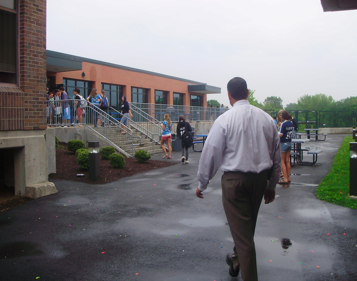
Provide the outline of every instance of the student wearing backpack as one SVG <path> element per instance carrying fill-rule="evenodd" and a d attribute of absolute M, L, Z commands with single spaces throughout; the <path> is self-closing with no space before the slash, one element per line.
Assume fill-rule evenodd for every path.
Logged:
<path fill-rule="evenodd" d="M 102 98 L 101 100 L 100 109 L 107 113 L 108 113 L 108 100 L 106 96 L 105 95 L 105 90 L 103 89 L 102 88 L 101 93 Z M 104 128 L 105 120 L 105 119 L 103 115 L 101 114 L 100 118 L 101 122 L 101 126 L 103 126 Z"/>
<path fill-rule="evenodd" d="M 181 147 L 182 147 L 181 151 L 182 153 L 181 162 L 187 164 L 189 163 L 188 158 L 188 149 L 192 144 L 193 139 L 192 138 L 192 134 L 191 136 L 192 129 L 189 123 L 185 121 L 185 119 L 184 115 L 180 115 L 179 117 L 179 121 L 177 125 L 177 135 L 181 140 Z M 184 155 L 185 153 L 186 157 Z"/>
<path fill-rule="evenodd" d="M 81 103 L 82 98 L 84 100 L 79 94 L 80 94 L 80 89 L 76 88 L 73 91 L 73 93 L 75 97 L 75 109 L 76 115 L 78 118 L 78 123 L 81 124 L 82 124 L 83 109 L 82 110 L 81 106 L 82 101 Z M 81 125 L 78 126 L 81 127 Z"/>

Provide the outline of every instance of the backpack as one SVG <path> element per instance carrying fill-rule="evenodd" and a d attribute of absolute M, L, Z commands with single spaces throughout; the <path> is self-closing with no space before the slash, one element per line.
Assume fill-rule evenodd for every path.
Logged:
<path fill-rule="evenodd" d="M 192 146 L 193 142 L 193 138 L 191 132 L 188 132 L 187 127 L 187 122 L 185 125 L 185 131 L 181 137 L 182 142 L 185 147 L 188 148 L 191 146 Z"/>
<path fill-rule="evenodd" d="M 81 109 L 85 108 L 87 106 L 87 102 L 81 95 L 77 95 L 80 97 L 79 105 Z"/>
<path fill-rule="evenodd" d="M 103 99 L 102 97 L 102 102 L 101 109 L 105 110 L 108 109 L 108 102 L 106 97 L 104 97 Z"/>

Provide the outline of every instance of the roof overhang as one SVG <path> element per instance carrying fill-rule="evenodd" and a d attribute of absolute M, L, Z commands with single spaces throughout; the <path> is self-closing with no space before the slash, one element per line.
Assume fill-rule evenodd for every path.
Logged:
<path fill-rule="evenodd" d="M 188 85 L 188 92 L 192 93 L 203 94 L 214 94 L 221 93 L 221 88 L 213 86 L 212 86 L 205 84 L 200 84 L 198 85 Z"/>
<path fill-rule="evenodd" d="M 324 12 L 336 11 L 340 11 L 357 9 L 357 0 L 321 0 L 321 2 Z"/>
<path fill-rule="evenodd" d="M 47 57 L 46 62 L 47 60 L 47 71 L 52 72 L 65 72 L 69 71 L 82 70 L 82 61 L 79 57 L 67 55 L 47 50 L 46 53 Z"/>

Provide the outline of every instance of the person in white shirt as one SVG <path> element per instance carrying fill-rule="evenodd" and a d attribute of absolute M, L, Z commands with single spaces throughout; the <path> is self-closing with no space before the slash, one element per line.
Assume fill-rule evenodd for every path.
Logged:
<path fill-rule="evenodd" d="M 240 269 L 243 281 L 258 281 L 254 240 L 254 235 L 258 212 L 263 196 L 266 204 L 273 202 L 275 198 L 275 190 L 281 168 L 280 139 L 273 120 L 269 115 L 257 107 L 250 105 L 247 99 L 249 93 L 246 81 L 238 76 L 229 81 L 227 86 L 230 103 L 233 107 L 217 118 L 210 131 L 201 155 L 197 176 L 199 183 L 196 193 L 196 197 L 203 198 L 203 192 L 219 168 L 224 172 L 222 179 L 222 189 L 223 205 L 234 242 L 234 255 L 227 254 L 226 261 L 229 266 L 229 272 L 232 277 L 237 277 Z"/>

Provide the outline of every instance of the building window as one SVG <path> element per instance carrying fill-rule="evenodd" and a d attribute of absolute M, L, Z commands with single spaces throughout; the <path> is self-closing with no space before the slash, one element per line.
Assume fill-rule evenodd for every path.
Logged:
<path fill-rule="evenodd" d="M 200 96 L 191 95 L 190 105 L 193 106 L 202 106 L 202 97 Z"/>
<path fill-rule="evenodd" d="M 70 99 L 74 99 L 73 92 L 74 89 L 77 88 L 80 90 L 80 95 L 84 97 L 84 98 L 88 97 L 92 89 L 92 82 L 85 81 L 79 80 L 75 80 L 63 78 L 63 85 Z"/>
<path fill-rule="evenodd" d="M 17 19 L 17 4 L 15 0 L 0 0 L 0 65 L 0 83 L 6 83 L 17 84 Z"/>
<path fill-rule="evenodd" d="M 131 90 L 131 102 L 136 103 L 147 103 L 148 101 L 148 91 L 147 89 L 132 87 Z"/>
<path fill-rule="evenodd" d="M 105 90 L 105 94 L 108 99 L 109 105 L 110 106 L 116 109 L 119 109 L 119 105 L 121 101 L 122 93 L 123 95 L 123 90 L 122 86 L 102 83 L 101 85 L 102 91 L 103 89 Z"/>
<path fill-rule="evenodd" d="M 183 96 L 185 95 L 178 93 L 173 93 L 173 105 L 183 105 Z"/>
<path fill-rule="evenodd" d="M 167 92 L 163 91 L 155 90 L 155 104 L 167 104 Z"/>

